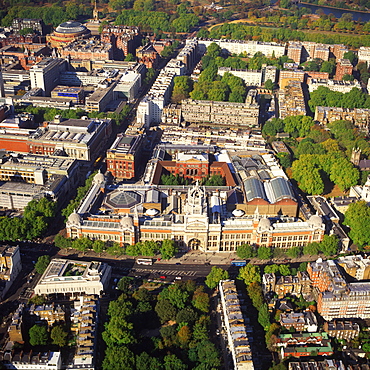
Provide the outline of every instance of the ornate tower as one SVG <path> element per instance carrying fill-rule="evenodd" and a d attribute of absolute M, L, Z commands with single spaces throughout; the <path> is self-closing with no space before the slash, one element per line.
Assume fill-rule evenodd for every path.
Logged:
<path fill-rule="evenodd" d="M 97 0 L 94 0 L 94 2 L 93 17 L 94 21 L 98 22 L 99 20 L 99 13 L 97 7 Z"/>

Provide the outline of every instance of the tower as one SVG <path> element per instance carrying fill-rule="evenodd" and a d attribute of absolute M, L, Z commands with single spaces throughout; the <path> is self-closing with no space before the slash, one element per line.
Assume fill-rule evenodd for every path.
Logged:
<path fill-rule="evenodd" d="M 356 166 L 358 166 L 360 161 L 361 155 L 361 149 L 359 148 L 354 148 L 352 149 L 351 158 L 351 162 Z"/>
<path fill-rule="evenodd" d="M 94 0 L 94 2 L 93 17 L 94 21 L 98 22 L 99 20 L 99 13 L 97 7 L 97 0 Z"/>

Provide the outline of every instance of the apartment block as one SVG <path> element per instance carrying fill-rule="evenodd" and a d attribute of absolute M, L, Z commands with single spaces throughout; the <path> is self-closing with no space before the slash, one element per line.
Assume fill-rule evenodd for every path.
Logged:
<path fill-rule="evenodd" d="M 369 66 L 370 62 L 370 47 L 367 47 L 361 46 L 358 51 L 358 58 L 359 62 L 366 62 Z"/>
<path fill-rule="evenodd" d="M 349 341 L 357 337 L 360 332 L 360 328 L 359 324 L 353 321 L 349 320 L 342 320 L 334 320 L 329 322 L 325 322 L 323 326 L 324 331 L 328 333 L 329 336 L 339 339 L 343 339 Z"/>
<path fill-rule="evenodd" d="M 294 70 L 280 70 L 279 75 L 279 85 L 281 89 L 285 88 L 290 82 L 291 81 L 297 81 L 301 83 L 305 82 L 306 75 L 305 71 L 296 69 L 292 69 Z"/>
<path fill-rule="evenodd" d="M 336 68 L 335 80 L 339 80 L 341 81 L 345 75 L 352 75 L 353 69 L 352 63 L 347 59 L 340 59 L 337 61 Z"/>
<path fill-rule="evenodd" d="M 317 320 L 314 314 L 310 311 L 305 311 L 300 313 L 293 312 L 287 313 L 281 313 L 279 322 L 281 326 L 287 328 L 285 329 L 289 329 L 292 327 L 297 331 L 301 331 L 316 332 L 318 328 Z"/>
<path fill-rule="evenodd" d="M 259 127 L 259 117 L 260 107 L 256 99 L 257 97 L 257 90 L 249 90 L 245 103 L 220 102 L 214 101 L 202 101 L 189 99 L 182 101 L 181 112 L 184 121 L 192 123 L 193 122 L 198 122 L 206 125 L 209 124 L 228 127 L 232 126 L 237 127 Z"/>
<path fill-rule="evenodd" d="M 135 55 L 135 50 L 140 42 L 141 38 L 140 31 L 138 27 L 122 26 L 115 26 L 110 24 L 103 26 L 100 38 L 103 43 L 110 43 L 113 48 L 113 53 L 114 59 L 119 60 L 123 60 L 125 56 L 129 53 Z"/>
<path fill-rule="evenodd" d="M 163 109 L 167 104 L 169 100 L 173 85 L 173 80 L 176 75 L 182 75 L 185 71 L 185 66 L 179 61 L 171 60 L 164 69 L 163 68 L 149 91 L 140 102 L 137 109 L 137 122 L 145 127 L 149 127 L 151 123 L 160 123 Z"/>
<path fill-rule="evenodd" d="M 60 51 L 60 56 L 63 58 L 67 58 L 87 60 L 109 60 L 113 59 L 113 48 L 111 43 L 103 42 L 99 40 L 91 39 L 86 40 L 77 40 L 63 47 Z"/>
<path fill-rule="evenodd" d="M 306 106 L 301 81 L 291 80 L 284 88 L 280 88 L 278 92 L 279 118 L 283 119 L 288 116 L 306 115 Z"/>
<path fill-rule="evenodd" d="M 276 43 L 271 43 L 256 41 L 229 40 L 205 39 L 198 39 L 199 51 L 203 54 L 205 53 L 207 48 L 210 44 L 215 43 L 220 46 L 223 51 L 232 54 L 240 54 L 244 53 L 248 56 L 252 56 L 258 52 L 260 52 L 265 55 L 269 57 L 275 56 L 277 59 L 281 56 L 285 55 L 285 45 L 280 44 Z"/>
<path fill-rule="evenodd" d="M 22 30 L 26 28 L 30 28 L 37 32 L 38 34 L 43 35 L 45 34 L 45 25 L 42 19 L 19 18 L 14 18 L 12 22 L 12 29 L 17 33 Z"/>
<path fill-rule="evenodd" d="M 32 304 L 29 310 L 29 315 L 38 317 L 38 321 L 43 322 L 47 322 L 48 326 L 51 327 L 56 323 L 60 323 L 65 322 L 65 312 L 60 305 L 56 305 L 54 303 L 48 304 L 38 305 Z"/>
<path fill-rule="evenodd" d="M 97 327 L 99 316 L 99 302 L 96 296 L 92 295 L 87 295 L 83 296 L 79 296 L 71 310 L 71 330 L 76 336 L 76 351 L 72 359 L 70 359 L 66 369 L 73 370 L 81 369 L 90 370 L 96 370 L 95 356 L 97 341 Z"/>
<path fill-rule="evenodd" d="M 315 262 L 309 263 L 307 269 L 314 286 L 318 288 L 318 294 L 317 305 L 318 311 L 324 319 L 328 321 L 339 318 L 360 318 L 365 319 L 370 318 L 370 307 L 368 303 L 370 298 L 370 283 L 360 281 L 347 283 L 335 261 L 331 260 L 325 261 L 319 259 Z"/>
<path fill-rule="evenodd" d="M 182 62 L 186 67 L 188 72 L 191 72 L 195 66 L 198 60 L 198 43 L 197 39 L 187 39 L 186 42 L 185 46 L 179 53 L 176 59 Z"/>
<path fill-rule="evenodd" d="M 331 91 L 335 91 L 343 93 L 345 93 L 349 92 L 354 88 L 362 89 L 361 85 L 357 80 L 353 81 L 332 80 L 328 79 L 316 79 L 312 78 L 307 81 L 308 87 L 310 93 L 318 89 L 320 86 L 329 88 Z"/>
<path fill-rule="evenodd" d="M 160 60 L 160 56 L 158 52 L 156 51 L 151 43 L 146 44 L 148 45 L 141 46 L 136 49 L 136 54 L 139 63 L 143 64 L 148 68 L 157 68 Z"/>
<path fill-rule="evenodd" d="M 230 280 L 222 280 L 219 284 L 220 299 L 223 313 L 224 324 L 226 328 L 228 345 L 233 361 L 235 370 L 254 370 L 253 357 L 250 345 L 249 339 L 251 336 L 251 329 L 244 319 L 239 298 L 237 289 L 234 281 Z"/>
<path fill-rule="evenodd" d="M 0 361 L 2 362 L 5 369 L 29 370 L 33 369 L 42 370 L 58 370 L 62 369 L 62 357 L 60 352 L 55 352 L 49 351 L 43 352 L 39 352 L 31 350 L 27 351 L 21 350 L 15 350 L 9 351 L 0 352 Z"/>
<path fill-rule="evenodd" d="M 262 71 L 254 70 L 247 70 L 233 69 L 229 67 L 219 67 L 218 70 L 218 75 L 223 76 L 225 73 L 229 73 L 235 76 L 240 78 L 244 81 L 247 86 L 262 86 Z"/>
<path fill-rule="evenodd" d="M 355 109 L 336 107 L 326 107 L 316 106 L 315 112 L 314 119 L 319 122 L 323 124 L 327 124 L 339 120 L 346 120 L 350 121 L 358 128 L 366 133 L 370 132 L 369 131 L 370 109 L 360 108 L 353 108 Z"/>
<path fill-rule="evenodd" d="M 287 49 L 287 56 L 295 62 L 295 63 L 300 64 L 302 59 L 303 47 L 304 46 L 300 43 L 298 43 L 290 42 Z"/>

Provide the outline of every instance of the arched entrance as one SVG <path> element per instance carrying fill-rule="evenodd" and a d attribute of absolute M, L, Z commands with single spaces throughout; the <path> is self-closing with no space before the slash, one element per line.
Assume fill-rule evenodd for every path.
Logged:
<path fill-rule="evenodd" d="M 199 239 L 193 238 L 195 239 L 191 239 L 188 243 L 188 248 L 191 250 L 198 250 L 201 245 L 201 241 Z"/>

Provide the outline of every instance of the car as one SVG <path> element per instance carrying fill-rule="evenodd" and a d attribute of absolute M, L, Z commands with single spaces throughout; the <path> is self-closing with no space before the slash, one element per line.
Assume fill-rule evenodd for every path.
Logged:
<path fill-rule="evenodd" d="M 181 265 L 181 263 L 179 262 L 177 262 L 176 265 Z"/>
<path fill-rule="evenodd" d="M 182 277 L 181 276 L 177 276 L 176 275 L 175 280 L 182 280 Z"/>
<path fill-rule="evenodd" d="M 161 277 L 160 275 L 160 279 L 166 279 L 166 276 L 162 275 Z"/>
<path fill-rule="evenodd" d="M 157 261 L 161 261 L 161 258 L 157 258 Z"/>

